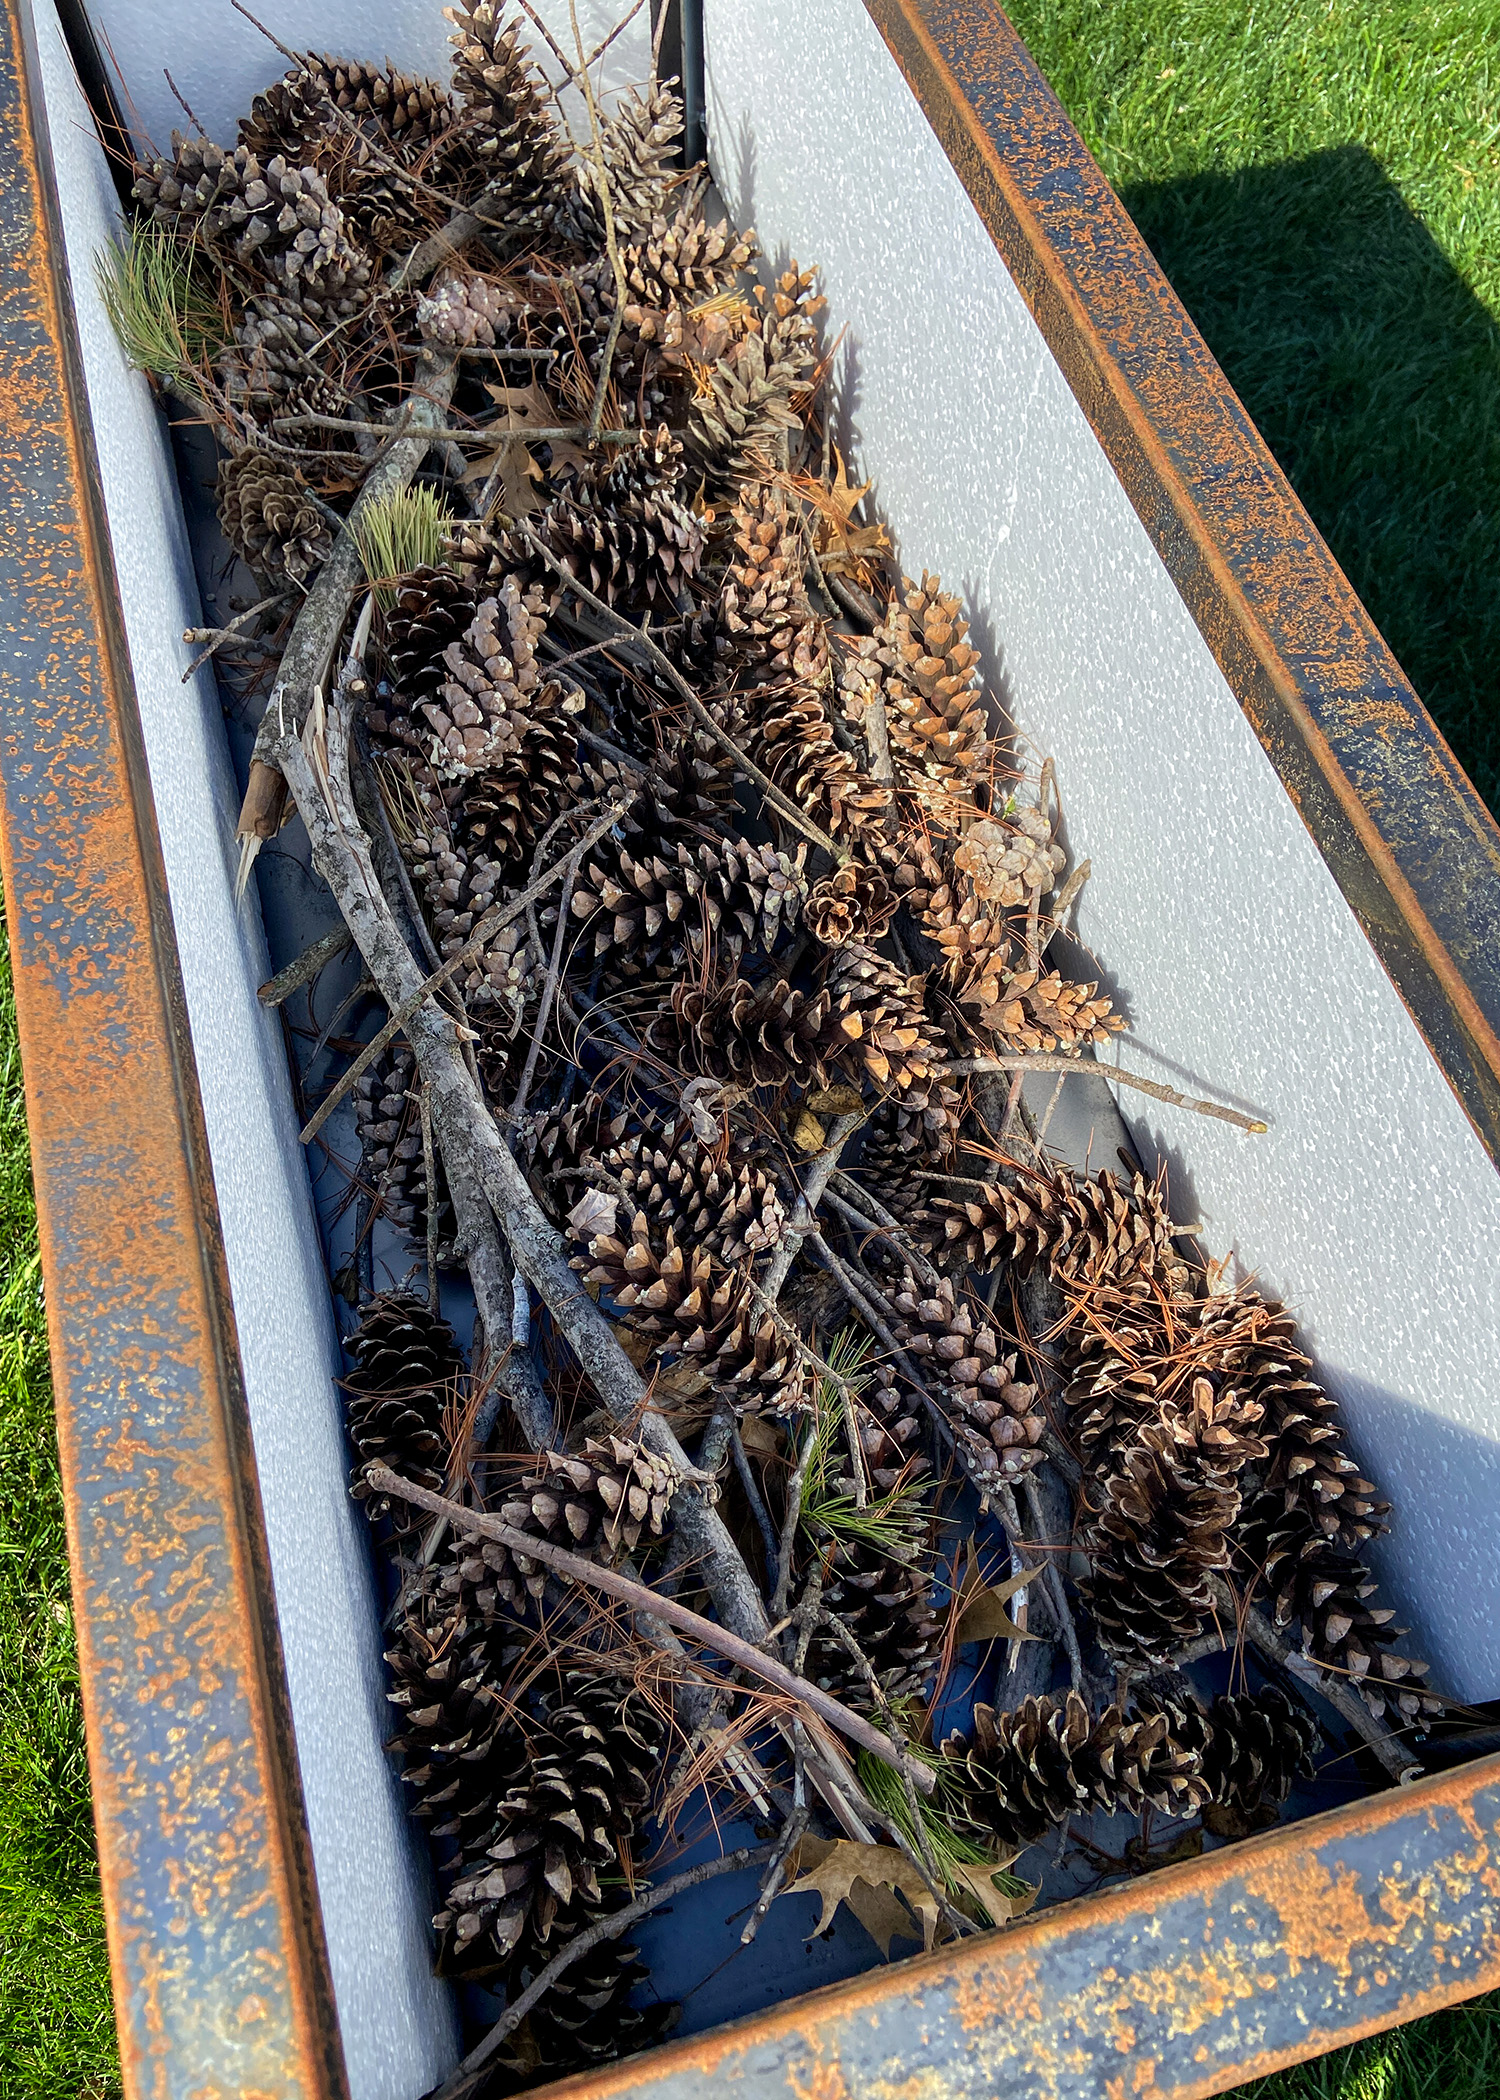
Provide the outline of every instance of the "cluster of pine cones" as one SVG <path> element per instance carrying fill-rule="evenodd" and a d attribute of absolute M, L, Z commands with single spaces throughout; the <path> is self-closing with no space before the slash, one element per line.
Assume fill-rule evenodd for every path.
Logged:
<path fill-rule="evenodd" d="M 744 1552 L 770 1598 L 793 1467 L 810 1487 L 794 1532 L 793 1595 L 815 1591 L 803 1667 L 853 1709 L 875 1713 L 930 1690 L 943 1652 L 943 1552 L 956 1513 L 1007 1495 L 1063 1441 L 1082 1469 L 1074 1544 L 1092 1570 L 1077 1592 L 1089 1650 L 1143 1681 L 1204 1632 L 1226 1579 L 1404 1725 L 1435 1709 L 1356 1555 L 1385 1520 L 1281 1307 L 1216 1286 L 1181 1250 L 1158 1187 L 1018 1156 L 952 1197 L 966 1143 L 994 1161 L 999 1118 L 951 1069 L 972 1056 L 1083 1052 L 1123 1024 L 1095 983 L 1071 975 L 1050 914 L 1066 867 L 1045 782 L 1018 774 L 985 706 L 979 651 L 938 577 L 903 578 L 830 443 L 827 358 L 811 272 L 752 282 L 756 241 L 704 217 L 705 174 L 675 164 L 683 113 L 669 82 L 624 94 L 594 149 L 573 142 L 503 0 L 463 0 L 449 85 L 309 55 L 257 99 L 232 150 L 189 138 L 136 172 L 141 211 L 212 279 L 229 334 L 201 388 L 223 440 L 219 509 L 232 548 L 274 594 L 315 578 L 380 445 L 370 434 L 434 369 L 457 370 L 449 422 L 480 441 L 477 473 L 445 439 L 423 473 L 451 521 L 444 558 L 380 582 L 360 728 L 428 958 L 443 961 L 488 1102 L 572 1259 L 658 1398 L 723 1466 Z M 594 1639 L 535 1557 L 451 1536 L 433 1553 L 410 1507 L 370 1492 L 367 1464 L 484 1504 L 524 1536 L 652 1574 L 665 1565 L 678 1475 L 634 1438 L 599 1429 L 581 1372 L 554 1347 L 546 1365 L 567 1448 L 507 1458 L 466 1448 L 476 1395 L 454 1334 L 422 1294 L 395 1288 L 363 1304 L 346 1388 L 356 1487 L 399 1570 L 388 1666 L 401 1724 L 392 1746 L 434 1849 L 442 1971 L 516 1992 L 571 1938 L 627 1900 L 632 1852 L 661 1798 L 670 1724 L 618 1645 Z M 1092 1810 L 1274 1816 L 1315 1747 L 1312 1720 L 1275 1690 L 1201 1707 L 1186 1688 L 1092 1703 L 1078 1691 L 976 1716 L 941 1759 L 965 1826 L 1010 1850 Z M 458 1265 L 447 1192 L 429 1182 L 411 1050 L 399 1036 L 356 1088 L 362 1189 L 387 1232 Z M 615 1939 L 573 1967 L 530 2016 L 535 2057 L 554 2075 L 646 2044 L 667 2016 L 632 2005 L 640 1963 Z M 1050 1292 L 1051 1404 L 1007 1286 L 1036 1274 Z M 421 283 L 409 260 L 452 213 L 479 204 L 479 226 Z M 571 874 L 477 944 L 480 921 L 573 855 Z"/>

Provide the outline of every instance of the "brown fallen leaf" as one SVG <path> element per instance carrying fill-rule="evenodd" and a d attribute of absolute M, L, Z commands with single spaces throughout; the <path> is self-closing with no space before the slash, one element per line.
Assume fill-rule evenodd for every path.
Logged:
<path fill-rule="evenodd" d="M 857 1089 L 843 1085 L 837 1085 L 808 1095 L 806 1103 L 807 1108 L 817 1114 L 840 1116 L 858 1113 L 863 1105 L 863 1097 Z"/>
<path fill-rule="evenodd" d="M 905 1855 L 895 1847 L 803 1837 L 797 1850 L 797 1877 L 785 1893 L 817 1893 L 822 1905 L 814 1935 L 830 1927 L 841 1904 L 846 1904 L 888 1960 L 891 1941 L 898 1936 L 921 1940 L 925 1952 L 934 1945 L 939 1919 L 938 1905 L 922 1879 Z"/>
<path fill-rule="evenodd" d="M 826 1141 L 826 1133 L 822 1124 L 804 1109 L 799 1113 L 791 1133 L 792 1141 L 803 1154 L 810 1155 L 823 1151 Z"/>
<path fill-rule="evenodd" d="M 467 467 L 462 480 L 482 484 L 493 474 L 499 475 L 494 507 L 514 518 L 533 515 L 543 506 L 538 487 L 544 476 L 525 441 L 526 428 L 556 427 L 559 411 L 536 383 L 518 389 L 488 382 L 486 390 L 504 412 L 503 418 L 487 427 L 499 440 L 489 452 L 474 458 Z M 560 465 L 559 454 L 565 447 L 554 442 L 553 465 Z"/>
<path fill-rule="evenodd" d="M 976 1562 L 972 1550 L 962 1589 L 952 1608 L 957 1617 L 956 1645 L 997 1639 L 1025 1640 L 1038 1638 L 1013 1620 L 1003 1608 L 1014 1594 L 1038 1579 L 1040 1570 L 1028 1567 L 993 1586 L 985 1586 L 978 1578 Z"/>
<path fill-rule="evenodd" d="M 994 1876 L 1007 1871 L 1016 1854 L 1012 1853 L 1006 1859 L 986 1864 L 949 1862 L 943 1870 L 950 1880 L 961 1884 L 964 1892 L 984 1917 L 997 1926 L 1007 1923 L 1029 1910 L 1037 1902 L 1041 1884 L 1022 1883 L 1024 1894 L 1012 1895 L 994 1887 Z"/>

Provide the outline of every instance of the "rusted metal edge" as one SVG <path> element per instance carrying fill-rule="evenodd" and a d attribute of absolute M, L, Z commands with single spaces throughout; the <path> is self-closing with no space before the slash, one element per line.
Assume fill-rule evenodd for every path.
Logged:
<path fill-rule="evenodd" d="M 547 2089 L 548 2100 L 734 2100 L 940 2100 L 1008 2094 L 1031 2100 L 1195 2100 L 1500 1983 L 1500 1758 L 1336 1811 L 1051 1910 L 1003 1931 L 811 1994 L 761 2016 Z"/>
<path fill-rule="evenodd" d="M 1161 558 L 1349 903 L 1491 1157 L 1500 1165 L 1500 834 L 1114 193 L 995 0 L 864 0 L 867 7 L 1017 284 Z"/>
<path fill-rule="evenodd" d="M 245 2094 L 343 2100 L 346 2088 L 297 1768 L 229 1288 L 170 911 L 75 330 L 33 31 L 26 0 L 5 0 L 0 16 L 0 503 L 0 840 L 25 1071 L 95 1818 L 125 2085 L 131 2097 Z"/>

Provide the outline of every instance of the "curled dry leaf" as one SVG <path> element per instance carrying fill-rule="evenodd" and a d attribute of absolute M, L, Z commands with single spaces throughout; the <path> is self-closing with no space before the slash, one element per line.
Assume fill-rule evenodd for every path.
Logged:
<path fill-rule="evenodd" d="M 957 1616 L 956 1640 L 958 1645 L 1001 1639 L 1025 1640 L 1038 1638 L 1010 1617 L 1004 1608 L 1010 1599 L 1041 1576 L 1037 1568 L 1024 1568 L 996 1586 L 986 1586 L 979 1580 L 976 1563 L 971 1554 L 963 1586 L 952 1608 Z"/>
<path fill-rule="evenodd" d="M 841 1904 L 849 1908 L 888 1960 L 894 1938 L 920 1939 L 925 1952 L 935 1944 L 940 1917 L 936 1900 L 906 1855 L 895 1847 L 803 1837 L 796 1859 L 797 1877 L 786 1889 L 787 1894 L 817 1894 L 822 1905 L 814 1935 L 829 1929 Z"/>

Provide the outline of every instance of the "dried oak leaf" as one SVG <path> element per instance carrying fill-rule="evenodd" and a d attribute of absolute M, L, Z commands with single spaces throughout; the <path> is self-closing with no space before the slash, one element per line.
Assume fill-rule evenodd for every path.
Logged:
<path fill-rule="evenodd" d="M 462 480 L 483 485 L 493 473 L 500 477 L 494 507 L 515 519 L 533 515 L 543 507 L 538 485 L 544 477 L 525 440 L 526 430 L 555 427 L 559 416 L 553 404 L 536 384 L 517 389 L 488 382 L 486 389 L 504 412 L 503 419 L 486 427 L 498 440 L 492 450 L 470 461 Z M 564 447 L 554 442 L 553 457 L 555 466 Z"/>
<path fill-rule="evenodd" d="M 961 1883 L 963 1899 L 971 1903 L 993 1926 L 1003 1925 L 1024 1914 L 1034 1906 L 1040 1893 L 1040 1884 L 1027 1883 L 1009 1873 L 1010 1864 L 1017 1855 L 1014 1851 L 1001 1859 L 986 1863 L 949 1862 L 944 1870 L 951 1883 Z M 995 1888 L 995 1877 L 1002 1874 L 1018 1885 L 1018 1894 Z"/>
<path fill-rule="evenodd" d="M 814 1935 L 829 1929 L 841 1904 L 848 1907 L 888 1960 L 892 1941 L 897 1937 L 920 1938 L 925 1952 L 933 1948 L 939 1921 L 938 1905 L 922 1879 L 905 1855 L 895 1847 L 862 1844 L 847 1840 L 823 1840 L 808 1836 L 801 1840 L 797 1855 L 797 1879 L 786 1889 L 787 1894 L 816 1893 L 822 1905 Z"/>
<path fill-rule="evenodd" d="M 1012 1596 L 1040 1579 L 1041 1570 L 1027 1567 L 995 1586 L 987 1586 L 980 1580 L 975 1559 L 971 1553 L 962 1588 L 951 1609 L 957 1614 L 956 1645 L 996 1640 L 1024 1640 L 1038 1638 L 1012 1619 L 1004 1608 Z"/>

